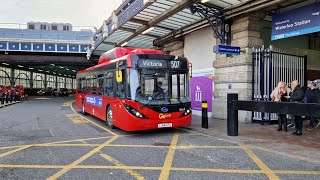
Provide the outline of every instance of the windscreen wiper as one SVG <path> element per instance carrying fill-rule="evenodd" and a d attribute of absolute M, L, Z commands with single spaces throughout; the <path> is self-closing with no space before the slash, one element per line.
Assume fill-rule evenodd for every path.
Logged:
<path fill-rule="evenodd" d="M 144 107 L 145 107 L 151 103 L 155 101 L 155 99 L 154 99 L 152 100 L 151 100 L 147 103 L 141 106 L 140 105 L 140 109 Z"/>

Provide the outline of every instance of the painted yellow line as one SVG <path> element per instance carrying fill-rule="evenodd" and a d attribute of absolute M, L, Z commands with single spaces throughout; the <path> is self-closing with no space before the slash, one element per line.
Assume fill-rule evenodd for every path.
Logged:
<path fill-rule="evenodd" d="M 240 144 L 240 145 L 243 149 L 248 155 L 261 169 L 264 173 L 265 174 L 267 175 L 270 180 L 279 180 L 280 178 L 270 169 L 268 167 L 259 157 L 254 154 L 254 153 L 250 148 L 243 144 Z"/>
<path fill-rule="evenodd" d="M 264 172 L 260 170 L 246 170 L 230 169 L 208 169 L 192 168 L 171 168 L 172 171 L 183 171 L 200 172 L 207 172 L 224 173 L 231 173 L 248 174 L 261 174 Z"/>
<path fill-rule="evenodd" d="M 52 176 L 48 178 L 48 180 L 52 180 L 56 179 L 60 177 L 67 172 L 75 167 L 79 164 L 84 161 L 90 157 L 94 154 L 98 152 L 102 149 L 107 145 L 118 138 L 118 136 L 115 136 L 110 139 L 106 141 L 106 142 L 92 150 L 88 153 L 83 156 L 77 160 L 65 167 L 63 169 L 56 173 Z"/>
<path fill-rule="evenodd" d="M 65 167 L 66 166 L 52 165 L 12 165 L 4 164 L 0 164 L 0 168 L 19 168 L 34 169 L 60 169 Z"/>
<path fill-rule="evenodd" d="M 237 146 L 176 146 L 176 149 L 236 149 L 240 148 L 240 149 L 243 147 Z"/>
<path fill-rule="evenodd" d="M 193 133 L 192 135 L 196 135 L 203 136 L 211 138 L 218 140 L 227 142 L 235 144 L 240 144 L 239 142 L 227 139 L 215 137 L 211 135 L 206 134 L 199 132 L 195 131 L 182 128 L 178 128 L 181 130 L 188 132 Z"/>
<path fill-rule="evenodd" d="M 205 172 L 226 173 L 230 173 L 249 174 L 261 174 L 265 173 L 261 170 L 244 170 L 222 169 L 212 169 L 190 168 L 170 168 L 170 170 L 175 171 L 180 171 L 201 172 Z M 125 169 L 136 170 L 161 170 L 164 168 L 162 167 L 155 167 L 133 166 L 95 166 L 79 165 L 72 168 L 75 169 L 116 169 L 121 170 Z M 61 169 L 66 167 L 67 166 L 53 165 L 18 165 L 0 164 L 0 168 L 11 168 L 32 169 Z M 274 170 L 273 173 L 278 174 L 284 174 L 303 175 L 320 175 L 320 171 L 309 171 L 279 170 Z"/>
<path fill-rule="evenodd" d="M 25 145 L 20 145 L 18 146 L 14 146 L 4 147 L 0 147 L 0 150 L 10 149 L 17 148 L 24 146 Z"/>
<path fill-rule="evenodd" d="M 55 144 L 62 143 L 77 142 L 81 142 L 83 140 L 94 140 L 105 139 L 113 137 L 114 136 L 103 136 L 105 137 L 91 138 L 78 139 L 72 140 L 60 141 L 54 142 L 44 143 L 47 144 Z"/>
<path fill-rule="evenodd" d="M 100 144 L 38 144 L 33 146 L 42 147 L 96 147 L 102 145 Z"/>
<path fill-rule="evenodd" d="M 123 164 L 117 160 L 113 158 L 106 154 L 101 154 L 99 155 L 108 161 L 116 165 L 116 166 L 120 166 L 123 167 L 123 170 L 135 178 L 139 180 L 144 180 L 145 178 L 143 176 L 136 172 L 128 168 L 129 167 Z"/>
<path fill-rule="evenodd" d="M 275 170 L 272 172 L 279 174 L 289 174 L 300 175 L 298 174 L 303 175 L 320 175 L 320 171 L 296 171 L 280 170 Z"/>
<path fill-rule="evenodd" d="M 169 148 L 167 156 L 164 162 L 164 165 L 162 169 L 161 173 L 159 177 L 159 180 L 167 180 L 169 177 L 171 167 L 173 162 L 174 156 L 175 151 L 177 143 L 178 143 L 179 135 L 177 132 L 175 133 L 174 133 L 171 144 Z"/>
<path fill-rule="evenodd" d="M 106 147 L 130 147 L 145 148 L 169 148 L 169 146 L 162 146 L 148 145 L 133 145 L 119 144 L 110 144 Z"/>
<path fill-rule="evenodd" d="M 249 146 L 253 149 L 256 149 L 268 152 L 277 154 L 285 156 L 296 159 L 312 163 L 320 163 L 320 160 L 316 160 L 304 157 L 294 155 L 282 152 L 280 152 L 278 151 L 265 148 L 252 145 Z"/>
<path fill-rule="evenodd" d="M 6 156 L 17 152 L 31 147 L 31 145 L 27 146 L 23 146 L 19 148 L 15 149 L 5 153 L 0 154 L 0 158 L 5 157 Z"/>
<path fill-rule="evenodd" d="M 77 113 L 74 109 L 72 105 L 72 103 L 70 106 L 72 111 L 80 116 L 84 119 L 85 119 L 89 122 L 98 127 L 115 136 L 117 136 L 117 134 L 102 126 L 92 121 Z"/>

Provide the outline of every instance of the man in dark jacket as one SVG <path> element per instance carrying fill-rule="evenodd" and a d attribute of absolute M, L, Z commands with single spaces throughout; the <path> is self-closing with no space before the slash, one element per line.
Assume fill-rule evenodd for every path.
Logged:
<path fill-rule="evenodd" d="M 311 81 L 308 85 L 308 96 L 306 92 L 306 102 L 309 103 L 320 103 L 320 91 L 316 86 L 317 82 L 315 81 Z M 312 130 L 315 126 L 315 122 L 317 118 L 315 117 L 311 117 L 310 120 L 310 124 L 308 130 Z"/>
<path fill-rule="evenodd" d="M 292 94 L 290 98 L 292 100 L 290 101 L 302 103 L 304 98 L 304 92 L 301 88 L 299 82 L 296 80 L 295 80 L 291 82 Z M 295 132 L 292 134 L 297 135 L 302 135 L 303 121 L 302 116 L 296 116 L 294 117 L 295 127 Z"/>

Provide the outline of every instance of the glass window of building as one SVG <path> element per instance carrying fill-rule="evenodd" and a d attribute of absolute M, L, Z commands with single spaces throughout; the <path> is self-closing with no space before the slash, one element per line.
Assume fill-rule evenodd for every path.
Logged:
<path fill-rule="evenodd" d="M 9 85 L 11 84 L 10 81 L 9 75 L 11 74 L 11 70 L 10 68 L 2 67 L 0 65 L 0 84 L 5 85 Z"/>
<path fill-rule="evenodd" d="M 63 77 L 58 77 L 58 87 L 56 88 L 65 88 L 65 78 Z"/>
<path fill-rule="evenodd" d="M 33 83 L 33 88 L 44 88 L 44 76 L 45 78 L 44 74 L 38 73 L 33 73 L 34 80 Z"/>
<path fill-rule="evenodd" d="M 30 77 L 31 73 L 28 71 L 16 69 L 14 70 L 15 84 L 16 85 L 23 85 L 23 87 L 28 88 L 32 87 L 31 86 L 31 81 Z"/>

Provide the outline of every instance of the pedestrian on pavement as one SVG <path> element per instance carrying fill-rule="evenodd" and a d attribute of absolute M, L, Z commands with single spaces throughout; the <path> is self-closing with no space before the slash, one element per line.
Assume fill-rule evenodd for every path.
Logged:
<path fill-rule="evenodd" d="M 308 88 L 306 92 L 305 99 L 306 99 L 306 103 L 320 103 L 320 90 L 316 87 L 317 83 L 317 81 L 312 81 L 308 83 Z M 311 130 L 315 127 L 316 120 L 320 118 L 318 117 L 310 117 L 310 124 L 308 128 L 306 129 Z"/>
<path fill-rule="evenodd" d="M 290 97 L 291 101 L 293 102 L 297 102 L 302 103 L 304 99 L 304 92 L 300 86 L 299 82 L 296 80 L 295 80 L 291 82 L 292 94 Z M 302 135 L 303 121 L 302 116 L 294 116 L 295 130 L 293 133 L 294 135 L 298 135 L 298 136 Z"/>
<path fill-rule="evenodd" d="M 277 102 L 282 102 L 289 101 L 289 97 L 290 89 L 288 88 L 287 87 L 285 82 L 281 81 L 278 84 L 278 85 L 273 91 L 270 96 L 272 100 L 272 101 Z M 286 133 L 287 131 L 287 119 L 286 114 L 283 114 L 279 113 L 278 116 L 278 125 L 279 123 L 278 131 L 282 131 L 283 129 Z"/>

